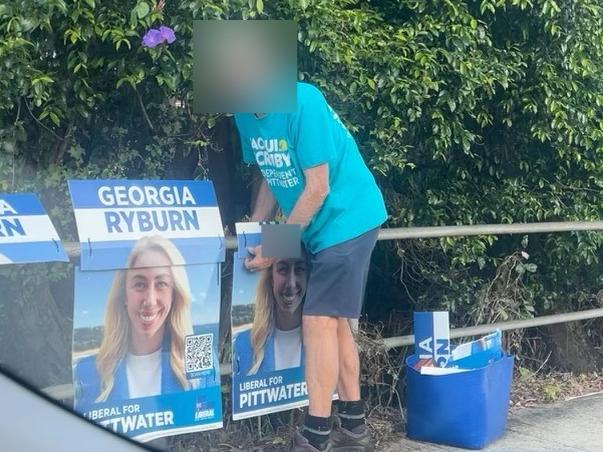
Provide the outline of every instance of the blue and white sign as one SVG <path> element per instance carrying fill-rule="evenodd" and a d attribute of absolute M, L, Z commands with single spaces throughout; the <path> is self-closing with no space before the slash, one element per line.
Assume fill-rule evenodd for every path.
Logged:
<path fill-rule="evenodd" d="M 68 258 L 62 246 L 56 230 L 42 205 L 35 194 L 26 193 L 22 194 L 0 194 L 0 264 L 23 263 L 32 263 L 56 261 L 68 262 Z"/>
<path fill-rule="evenodd" d="M 75 271 L 75 288 L 73 350 L 74 409 L 89 419 L 141 442 L 164 436 L 203 431 L 222 427 L 221 389 L 218 355 L 220 305 L 220 264 L 168 265 L 173 262 L 182 263 L 182 257 L 168 239 L 156 236 L 142 239 L 131 250 L 131 268 L 105 271 Z"/>
<path fill-rule="evenodd" d="M 222 427 L 222 413 L 218 351 L 220 308 L 220 265 L 225 255 L 222 223 L 213 187 L 209 181 L 68 181 L 82 248 L 81 267 L 75 271 L 75 291 L 73 349 L 74 409 L 90 419 L 140 441 L 170 435 L 214 429 Z"/>
<path fill-rule="evenodd" d="M 308 401 L 303 363 L 304 355 L 301 332 L 302 311 L 307 282 L 306 261 L 302 258 L 276 260 L 271 268 L 258 272 L 249 272 L 245 266 L 245 259 L 251 256 L 247 249 L 261 244 L 261 225 L 257 223 L 240 223 L 236 225 L 238 250 L 234 257 L 232 304 L 233 368 L 232 383 L 233 420 L 243 419 L 307 405 Z"/>
<path fill-rule="evenodd" d="M 69 180 L 69 185 L 81 246 L 81 270 L 100 270 L 121 268 L 125 266 L 128 253 L 135 241 L 144 236 L 160 235 L 172 241 L 180 250 L 188 264 L 223 262 L 225 253 L 222 222 L 213 186 L 210 181 L 138 180 Z"/>
<path fill-rule="evenodd" d="M 415 356 L 420 360 L 427 360 L 431 362 L 433 366 L 440 367 L 445 367 L 450 359 L 451 352 L 450 348 L 449 315 L 447 311 L 437 311 L 435 312 L 415 312 L 413 316 L 413 323 L 415 342 Z"/>

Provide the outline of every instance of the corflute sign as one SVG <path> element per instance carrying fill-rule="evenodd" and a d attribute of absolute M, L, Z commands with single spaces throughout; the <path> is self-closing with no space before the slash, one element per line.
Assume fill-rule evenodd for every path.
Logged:
<path fill-rule="evenodd" d="M 30 263 L 56 261 L 69 261 L 64 251 L 57 233 L 51 221 L 36 195 L 29 193 L 23 194 L 0 194 L 0 264 L 21 263 Z"/>
<path fill-rule="evenodd" d="M 445 367 L 450 359 L 449 313 L 446 311 L 437 311 L 433 312 L 414 312 L 413 317 L 415 344 L 415 354 L 421 360 L 427 360 L 431 361 L 433 366 L 440 367 Z"/>
<path fill-rule="evenodd" d="M 123 267 L 129 250 L 134 242 L 142 236 L 160 235 L 171 240 L 182 252 L 187 263 L 194 264 L 224 261 L 224 239 L 220 214 L 212 183 L 208 181 L 190 181 L 98 180 L 94 181 L 70 180 L 69 185 L 82 249 L 81 270 L 115 269 Z"/>
<path fill-rule="evenodd" d="M 308 404 L 306 383 L 304 377 L 304 355 L 301 332 L 302 310 L 307 284 L 307 272 L 304 257 L 276 259 L 271 267 L 260 272 L 250 272 L 245 266 L 245 259 L 251 256 L 247 248 L 259 245 L 261 240 L 261 225 L 257 223 L 236 223 L 238 250 L 234 255 L 231 323 L 232 327 L 232 370 L 232 405 L 233 419 L 238 420 L 303 406 Z"/>
<path fill-rule="evenodd" d="M 82 250 L 81 268 L 76 267 L 72 367 L 75 392 L 74 409 L 89 419 L 134 439 L 146 441 L 165 436 L 222 428 L 222 414 L 218 352 L 220 308 L 220 264 L 224 259 L 224 241 L 222 224 L 212 183 L 207 181 L 141 181 L 101 180 L 97 181 L 69 181 Z"/>

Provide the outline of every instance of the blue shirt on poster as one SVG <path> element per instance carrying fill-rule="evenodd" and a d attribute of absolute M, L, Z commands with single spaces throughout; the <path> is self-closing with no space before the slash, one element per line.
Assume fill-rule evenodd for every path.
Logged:
<path fill-rule="evenodd" d="M 235 374 L 244 377 L 248 376 L 251 369 L 254 363 L 253 350 L 251 339 L 251 330 L 244 330 L 235 337 L 233 347 L 233 370 Z M 274 333 L 268 335 L 264 348 L 264 356 L 260 365 L 255 373 L 256 375 L 260 375 L 278 370 L 276 369 L 275 342 Z M 302 346 L 299 367 L 304 361 L 304 352 Z"/>
<path fill-rule="evenodd" d="M 101 392 L 101 381 L 96 365 L 96 354 L 81 359 L 74 365 L 75 407 L 88 407 L 95 403 Z M 115 403 L 131 399 L 128 382 L 125 359 L 121 359 L 114 372 L 114 386 L 107 398 L 106 403 Z M 170 366 L 170 352 L 164 347 L 161 353 L 161 395 L 185 391 Z M 202 388 L 221 384 L 217 372 L 219 364 L 214 356 L 214 368 L 205 375 L 195 380 L 195 387 Z"/>
<path fill-rule="evenodd" d="M 246 163 L 258 165 L 268 185 L 286 216 L 290 214 L 304 188 L 304 170 L 327 163 L 329 167 L 330 192 L 323 205 L 304 232 L 302 238 L 311 253 L 316 253 L 324 249 L 357 237 L 381 225 L 388 218 L 383 198 L 373 176 L 364 161 L 352 136 L 318 89 L 311 84 L 297 82 L 297 110 L 293 113 L 270 113 L 258 118 L 252 113 L 235 114 L 235 119 L 241 138 L 243 158 Z"/>

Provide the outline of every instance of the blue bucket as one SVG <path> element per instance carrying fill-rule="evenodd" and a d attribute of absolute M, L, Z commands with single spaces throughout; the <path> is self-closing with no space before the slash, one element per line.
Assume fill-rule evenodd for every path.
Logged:
<path fill-rule="evenodd" d="M 410 439 L 454 446 L 469 449 L 480 449 L 499 438 L 505 431 L 508 411 L 514 361 L 514 356 L 506 356 L 482 368 L 473 369 L 460 373 L 445 375 L 421 375 L 420 371 L 413 369 L 412 364 L 417 361 L 414 355 L 406 359 L 407 378 L 406 385 L 407 419 L 407 435 Z"/>

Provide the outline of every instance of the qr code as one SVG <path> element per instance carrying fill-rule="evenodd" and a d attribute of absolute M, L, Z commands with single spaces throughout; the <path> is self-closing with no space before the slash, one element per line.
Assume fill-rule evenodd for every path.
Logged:
<path fill-rule="evenodd" d="M 213 334 L 201 334 L 197 335 L 187 336 L 185 339 L 185 365 L 187 374 L 188 373 L 201 371 L 213 368 Z"/>

